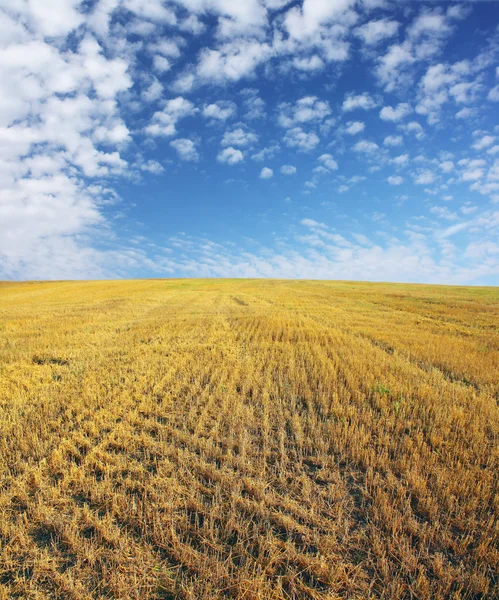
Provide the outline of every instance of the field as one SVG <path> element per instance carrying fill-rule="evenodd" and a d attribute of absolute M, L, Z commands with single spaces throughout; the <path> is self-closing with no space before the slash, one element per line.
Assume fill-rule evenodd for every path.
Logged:
<path fill-rule="evenodd" d="M 455 599 L 499 598 L 499 289 L 334 282 L 223 280 L 100 282 L 0 283 L 0 599 L 312 599 L 360 598 Z"/>

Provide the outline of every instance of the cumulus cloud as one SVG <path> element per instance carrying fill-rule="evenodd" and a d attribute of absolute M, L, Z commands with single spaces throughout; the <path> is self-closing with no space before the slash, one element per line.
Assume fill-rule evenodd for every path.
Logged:
<path fill-rule="evenodd" d="M 380 112 L 380 119 L 387 121 L 392 121 L 397 122 L 403 119 L 407 116 L 412 112 L 411 106 L 407 103 L 399 103 L 395 108 L 388 106 L 383 107 Z"/>
<path fill-rule="evenodd" d="M 293 60 L 293 65 L 296 69 L 304 71 L 318 71 L 322 70 L 325 66 L 324 61 L 317 55 L 315 54 L 309 57 L 295 57 Z"/>
<path fill-rule="evenodd" d="M 320 140 L 318 136 L 313 132 L 306 132 L 300 127 L 295 127 L 287 131 L 283 139 L 285 144 L 290 147 L 296 148 L 300 151 L 308 152 L 312 150 L 319 144 Z"/>
<path fill-rule="evenodd" d="M 414 183 L 418 185 L 428 185 L 433 183 L 436 179 L 436 174 L 429 170 L 422 170 L 414 174 Z"/>
<path fill-rule="evenodd" d="M 258 136 L 255 134 L 240 127 L 239 127 L 224 133 L 221 144 L 224 146 L 228 146 L 243 147 L 250 146 L 254 144 L 258 141 Z"/>
<path fill-rule="evenodd" d="M 425 135 L 423 127 L 416 121 L 412 121 L 406 124 L 399 124 L 397 127 L 405 133 L 415 135 L 416 139 L 420 140 L 424 139 Z"/>
<path fill-rule="evenodd" d="M 378 65 L 375 71 L 378 78 L 388 92 L 393 91 L 397 86 L 401 87 L 408 83 L 406 69 L 417 60 L 413 55 L 412 47 L 407 43 L 403 44 L 395 44 L 391 46 L 385 54 L 378 59 Z"/>
<path fill-rule="evenodd" d="M 380 19 L 378 20 L 374 20 L 367 23 L 356 29 L 355 33 L 367 46 L 376 46 L 381 42 L 396 35 L 399 29 L 400 23 L 394 20 L 384 19 Z"/>
<path fill-rule="evenodd" d="M 170 142 L 170 146 L 172 146 L 178 153 L 180 158 L 185 161 L 193 162 L 197 162 L 199 159 L 199 155 L 197 151 L 195 143 L 191 139 L 181 138 Z"/>
<path fill-rule="evenodd" d="M 318 159 L 319 162 L 327 169 L 331 171 L 335 171 L 338 169 L 338 165 L 331 154 L 322 154 Z"/>
<path fill-rule="evenodd" d="M 188 85 L 191 90 L 195 84 L 208 83 L 222 84 L 226 82 L 236 82 L 246 77 L 253 75 L 257 67 L 267 61 L 272 55 L 272 50 L 269 44 L 252 39 L 238 38 L 227 42 L 216 48 L 206 48 L 202 51 L 194 68 L 194 73 L 186 72 L 177 77 L 177 89 L 185 89 Z"/>
<path fill-rule="evenodd" d="M 402 136 L 397 136 L 389 135 L 384 138 L 383 144 L 387 146 L 394 147 L 396 147 L 402 145 L 403 141 L 403 140 Z"/>
<path fill-rule="evenodd" d="M 353 151 L 361 153 L 371 154 L 379 150 L 379 146 L 374 142 L 365 140 L 361 140 L 353 146 Z"/>
<path fill-rule="evenodd" d="M 409 155 L 407 154 L 403 154 L 393 158 L 391 161 L 394 165 L 398 167 L 402 167 L 407 165 L 409 161 Z"/>
<path fill-rule="evenodd" d="M 352 93 L 348 94 L 345 98 L 342 105 L 342 110 L 346 112 L 358 109 L 368 110 L 372 110 L 377 106 L 377 102 L 366 92 L 356 95 Z"/>
<path fill-rule="evenodd" d="M 233 102 L 227 101 L 218 101 L 218 102 L 207 104 L 203 107 L 202 113 L 205 118 L 221 121 L 225 121 L 232 117 L 236 114 L 237 110 L 237 106 Z"/>
<path fill-rule="evenodd" d="M 308 218 L 304 218 L 299 222 L 303 225 L 307 227 L 314 228 L 327 229 L 327 227 L 324 223 L 318 222 L 312 219 Z"/>
<path fill-rule="evenodd" d="M 217 159 L 219 162 L 228 164 L 233 165 L 238 163 L 244 160 L 244 156 L 242 152 L 238 149 L 231 147 L 229 147 L 224 149 L 218 154 Z"/>
<path fill-rule="evenodd" d="M 439 164 L 439 168 L 445 173 L 449 173 L 453 171 L 454 169 L 454 165 L 453 161 L 449 160 L 445 161 L 444 161 Z"/>
<path fill-rule="evenodd" d="M 322 121 L 331 114 L 331 109 L 328 102 L 319 100 L 316 96 L 308 96 L 300 99 L 295 104 L 287 103 L 283 103 L 279 105 L 279 111 L 278 122 L 282 127 L 289 128 L 306 123 Z"/>
<path fill-rule="evenodd" d="M 162 97 L 163 91 L 163 87 L 161 83 L 156 79 L 155 79 L 148 88 L 144 89 L 141 95 L 143 99 L 147 102 L 153 102 L 157 100 Z"/>
<path fill-rule="evenodd" d="M 485 135 L 478 140 L 473 144 L 473 148 L 476 150 L 482 150 L 492 145 L 496 139 L 495 136 L 489 135 Z"/>
<path fill-rule="evenodd" d="M 243 96 L 244 118 L 247 120 L 260 120 L 265 118 L 266 114 L 265 109 L 266 105 L 264 100 L 259 95 L 257 90 L 253 88 L 245 88 L 239 93 Z"/>
<path fill-rule="evenodd" d="M 161 136 L 170 137 L 176 135 L 176 125 L 180 120 L 195 114 L 197 110 L 192 102 L 180 96 L 169 100 L 164 103 L 164 108 L 160 111 L 155 112 L 149 125 L 145 128 L 145 132 L 152 136 Z"/>
<path fill-rule="evenodd" d="M 355 135 L 365 130 L 365 124 L 364 122 L 356 121 L 349 121 L 347 124 L 346 133 L 350 135 Z"/>
<path fill-rule="evenodd" d="M 130 131 L 120 113 L 117 99 L 132 87 L 127 60 L 108 55 L 95 36 L 89 31 L 75 39 L 70 47 L 64 47 L 64 38 L 85 21 L 78 2 L 59 1 L 49 10 L 40 2 L 4 4 L 1 22 L 0 85 L 2 100 L 0 112 L 0 272 L 2 277 L 34 277 L 69 276 L 72 265 L 74 277 L 98 271 L 104 255 L 88 247 L 83 237 L 106 225 L 101 206 L 119 202 L 117 194 L 107 186 L 90 184 L 89 179 L 123 176 L 129 163 L 122 155 L 131 139 Z"/>
<path fill-rule="evenodd" d="M 2 277 L 119 276 L 147 272 L 232 273 L 323 275 L 365 273 L 366 265 L 386 262 L 384 273 L 416 273 L 422 277 L 454 278 L 458 268 L 430 259 L 433 247 L 418 251 L 426 238 L 437 243 L 449 262 L 450 249 L 441 242 L 459 234 L 478 236 L 493 231 L 494 213 L 482 211 L 484 203 L 499 203 L 498 130 L 489 115 L 499 98 L 497 82 L 497 47 L 491 34 L 474 56 L 475 44 L 444 52 L 446 41 L 472 6 L 433 7 L 414 5 L 409 11 L 380 0 L 305 0 L 299 3 L 282 0 L 250 0 L 241 3 L 222 0 L 96 0 L 53 0 L 50 11 L 41 1 L 2 2 L 0 49 L 0 273 Z M 126 218 L 129 191 L 122 200 L 116 191 L 148 177 L 160 178 L 167 187 L 173 162 L 203 162 L 199 169 L 173 170 L 213 177 L 250 157 L 264 165 L 281 153 L 279 173 L 296 177 L 296 188 L 306 193 L 319 186 L 322 173 L 332 195 L 344 193 L 379 171 L 379 180 L 393 186 L 407 185 L 407 196 L 393 195 L 398 203 L 411 196 L 410 187 L 425 195 L 426 201 L 410 206 L 416 214 L 424 203 L 426 214 L 404 243 L 395 241 L 388 208 L 368 237 L 345 230 L 341 235 L 318 221 L 303 219 L 307 234 L 298 239 L 301 254 L 269 252 L 266 257 L 220 250 L 223 260 L 188 264 L 177 256 L 168 262 L 122 242 L 121 230 L 115 237 L 112 229 Z M 470 242 L 466 260 L 487 256 L 488 270 L 495 254 L 487 239 Z M 363 88 L 350 91 L 344 66 L 332 64 L 346 61 L 360 81 L 369 68 L 376 77 Z M 471 201 L 451 209 L 428 200 L 460 198 L 459 185 Z M 297 96 L 273 82 L 288 77 Z M 382 122 L 364 113 L 365 119 L 351 112 L 377 110 Z M 274 175 L 270 167 L 257 170 L 263 180 Z M 351 140 L 368 128 L 372 139 Z M 396 99 L 381 100 L 383 92 L 396 92 Z M 404 144 L 404 153 L 392 158 L 390 153 Z M 378 235 L 389 241 L 385 247 L 375 244 Z M 351 165 L 366 169 L 352 176 Z M 469 136 L 471 122 L 481 129 Z M 303 151 L 315 154 L 296 162 Z M 452 146 L 454 155 L 437 151 Z M 474 216 L 461 224 L 458 215 Z M 395 175 L 380 171 L 390 165 Z"/>
<path fill-rule="evenodd" d="M 335 3 L 328 0 L 304 0 L 303 5 L 294 7 L 287 12 L 285 18 L 285 27 L 290 37 L 299 40 L 303 40 L 320 35 L 322 28 L 335 22 L 341 21 L 348 17 L 349 9 L 354 5 L 354 0 L 337 0 Z"/>

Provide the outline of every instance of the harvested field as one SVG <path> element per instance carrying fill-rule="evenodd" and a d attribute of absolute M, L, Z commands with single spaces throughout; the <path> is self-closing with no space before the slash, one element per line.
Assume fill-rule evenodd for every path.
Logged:
<path fill-rule="evenodd" d="M 0 599 L 287 599 L 388 598 L 392 599 L 499 598 L 499 289 L 334 282 L 226 280 L 144 280 L 99 282 L 0 283 Z"/>

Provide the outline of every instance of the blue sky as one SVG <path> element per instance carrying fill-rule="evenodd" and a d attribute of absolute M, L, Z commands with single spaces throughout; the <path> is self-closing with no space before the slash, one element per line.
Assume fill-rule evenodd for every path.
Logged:
<path fill-rule="evenodd" d="M 499 4 L 495 2 L 434 2 L 375 0 L 85 0 L 0 0 L 0 279 L 56 279 L 138 277 L 258 277 L 372 280 L 499 285 Z"/>

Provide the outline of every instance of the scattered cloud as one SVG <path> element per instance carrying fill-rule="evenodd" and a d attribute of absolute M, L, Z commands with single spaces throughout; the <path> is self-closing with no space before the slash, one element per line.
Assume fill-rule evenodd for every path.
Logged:
<path fill-rule="evenodd" d="M 360 121 L 349 121 L 347 124 L 346 133 L 350 135 L 355 135 L 365 130 L 365 123 Z"/>
<path fill-rule="evenodd" d="M 228 146 L 243 147 L 250 146 L 254 144 L 258 141 L 258 136 L 255 134 L 240 127 L 235 129 L 225 132 L 221 141 L 222 146 Z"/>
<path fill-rule="evenodd" d="M 338 165 L 331 154 L 326 153 L 321 155 L 318 159 L 318 160 L 324 167 L 330 171 L 335 171 L 338 169 Z"/>
<path fill-rule="evenodd" d="M 180 158 L 185 161 L 193 162 L 197 162 L 199 159 L 199 155 L 197 151 L 195 143 L 191 139 L 181 138 L 170 142 L 170 146 L 171 146 L 177 151 Z"/>
<path fill-rule="evenodd" d="M 399 146 L 403 144 L 403 137 L 401 136 L 397 136 L 389 135 L 384 138 L 383 145 L 391 147 L 395 147 Z"/>
<path fill-rule="evenodd" d="M 278 123 L 283 127 L 287 129 L 304 124 L 322 122 L 325 118 L 331 114 L 331 109 L 328 102 L 320 100 L 315 96 L 308 96 L 300 99 L 295 104 L 287 103 L 282 103 L 279 107 Z"/>
<path fill-rule="evenodd" d="M 213 103 L 204 105 L 202 112 L 203 116 L 209 119 L 220 121 L 225 121 L 235 116 L 237 111 L 237 107 L 234 102 L 226 101 L 220 101 Z"/>
<path fill-rule="evenodd" d="M 499 228 L 499 132 L 493 113 L 499 98 L 497 32 L 486 18 L 483 3 L 400 4 L 376 0 L 353 1 L 221 0 L 94 0 L 58 0 L 56 10 L 46 10 L 38 0 L 2 3 L 0 55 L 0 271 L 1 278 L 104 277 L 193 274 L 310 277 L 372 277 L 434 281 L 497 281 L 499 266 L 497 239 Z M 268 220 L 277 241 L 273 248 L 243 247 L 247 238 L 263 241 L 251 229 L 252 206 L 223 205 L 224 217 L 239 236 L 238 243 L 200 239 L 198 223 L 163 251 L 154 220 L 159 211 L 141 211 L 141 187 L 151 177 L 164 188 L 182 191 L 191 177 L 206 188 L 206 201 L 199 205 L 199 222 L 207 226 L 211 190 L 228 179 L 242 187 L 259 186 L 246 159 L 261 161 L 256 172 L 265 180 L 282 173 L 280 184 L 312 196 L 307 209 L 315 219 L 302 219 L 299 236 L 292 236 L 300 204 L 287 189 L 286 215 Z M 364 196 L 374 203 L 367 216 L 357 209 Z M 165 199 L 153 193 L 151 201 L 164 209 Z M 166 212 L 180 210 L 169 197 Z M 401 228 L 399 204 L 409 225 Z M 237 164 L 237 181 L 227 171 Z"/>
<path fill-rule="evenodd" d="M 217 159 L 220 163 L 225 163 L 231 165 L 236 164 L 244 160 L 244 156 L 242 152 L 238 149 L 232 147 L 228 147 L 219 152 Z"/>
<path fill-rule="evenodd" d="M 319 144 L 320 140 L 316 133 L 312 132 L 306 132 L 300 127 L 295 127 L 287 131 L 283 139 L 285 144 L 289 147 L 296 148 L 300 151 L 307 152 L 312 150 Z"/>
<path fill-rule="evenodd" d="M 164 108 L 160 111 L 155 112 L 150 123 L 145 129 L 145 133 L 154 137 L 161 136 L 170 137 L 176 135 L 177 131 L 176 126 L 180 120 L 195 114 L 197 110 L 192 102 L 180 96 L 169 100 L 164 103 Z"/>
<path fill-rule="evenodd" d="M 373 20 L 359 27 L 355 30 L 355 34 L 368 46 L 375 46 L 388 39 L 394 37 L 397 33 L 400 26 L 399 22 L 384 18 L 386 19 Z"/>
<path fill-rule="evenodd" d="M 379 150 L 379 146 L 374 142 L 366 140 L 361 140 L 354 145 L 352 149 L 356 152 L 361 153 L 371 154 Z"/>
<path fill-rule="evenodd" d="M 358 109 L 367 110 L 371 110 L 377 107 L 377 102 L 366 92 L 356 95 L 352 93 L 347 94 L 343 102 L 342 107 L 342 111 L 347 112 Z"/>
<path fill-rule="evenodd" d="M 399 103 L 395 108 L 388 106 L 383 107 L 380 112 L 380 118 L 385 121 L 392 121 L 397 122 L 403 119 L 407 116 L 412 112 L 411 106 L 407 103 Z"/>

